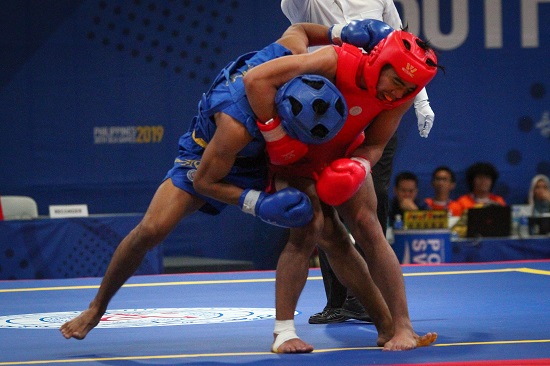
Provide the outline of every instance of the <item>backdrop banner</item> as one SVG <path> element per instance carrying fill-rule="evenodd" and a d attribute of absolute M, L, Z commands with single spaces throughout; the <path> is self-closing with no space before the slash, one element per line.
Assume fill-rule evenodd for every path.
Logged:
<path fill-rule="evenodd" d="M 279 0 L 210 1 L 206 0 L 141 2 L 120 0 L 31 1 L 5 0 L 0 9 L 0 43 L 3 53 L 0 63 L 0 195 L 30 195 L 38 202 L 40 214 L 45 215 L 49 205 L 87 204 L 91 213 L 144 212 L 155 190 L 176 156 L 178 137 L 187 130 L 201 96 L 221 67 L 242 53 L 258 49 L 277 39 L 289 23 L 282 13 Z M 420 177 L 420 197 L 431 195 L 430 174 L 436 166 L 444 164 L 455 170 L 458 176 L 457 196 L 465 192 L 464 170 L 477 160 L 495 163 L 501 176 L 494 191 L 511 203 L 525 203 L 530 180 L 537 173 L 550 174 L 550 20 L 550 0 L 406 0 L 395 2 L 409 30 L 429 40 L 439 53 L 439 62 L 446 67 L 427 88 L 436 120 L 428 139 L 419 137 L 414 110 L 407 113 L 398 131 L 398 145 L 393 174 L 409 169 Z"/>

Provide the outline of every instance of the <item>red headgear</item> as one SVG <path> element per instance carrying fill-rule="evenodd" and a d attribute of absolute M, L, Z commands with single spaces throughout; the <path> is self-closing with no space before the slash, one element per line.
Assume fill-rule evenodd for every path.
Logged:
<path fill-rule="evenodd" d="M 425 50 L 416 42 L 424 42 L 411 33 L 401 30 L 395 30 L 378 43 L 370 53 L 364 55 L 366 60 L 363 73 L 367 87 L 371 96 L 376 97 L 377 91 L 376 89 L 382 68 L 389 63 L 394 68 L 399 77 L 405 81 L 417 85 L 415 91 L 404 97 L 393 102 L 385 101 L 382 103 L 388 107 L 394 107 L 403 103 L 413 98 L 430 82 L 437 72 L 437 58 L 433 50 Z"/>

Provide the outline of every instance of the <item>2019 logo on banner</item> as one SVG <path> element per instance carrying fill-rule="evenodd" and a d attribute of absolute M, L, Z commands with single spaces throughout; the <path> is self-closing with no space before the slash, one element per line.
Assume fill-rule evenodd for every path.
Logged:
<path fill-rule="evenodd" d="M 110 144 L 157 143 L 161 143 L 164 133 L 164 128 L 161 124 L 154 126 L 114 126 L 94 127 L 93 132 L 94 144 Z"/>

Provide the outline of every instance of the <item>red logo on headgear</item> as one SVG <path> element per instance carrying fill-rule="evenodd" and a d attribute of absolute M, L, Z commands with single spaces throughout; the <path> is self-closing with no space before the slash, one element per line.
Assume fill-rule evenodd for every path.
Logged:
<path fill-rule="evenodd" d="M 403 71 L 412 78 L 414 77 L 414 74 L 417 70 L 417 68 L 416 68 L 409 63 L 407 63 L 406 67 L 402 67 L 402 71 Z"/>

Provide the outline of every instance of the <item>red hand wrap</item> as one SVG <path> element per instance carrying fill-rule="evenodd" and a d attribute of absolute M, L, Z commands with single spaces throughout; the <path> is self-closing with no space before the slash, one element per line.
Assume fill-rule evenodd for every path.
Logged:
<path fill-rule="evenodd" d="M 289 165 L 299 160 L 307 153 L 308 149 L 306 144 L 287 135 L 286 131 L 283 128 L 278 117 L 276 117 L 264 123 L 257 120 L 257 125 L 266 142 L 266 147 L 271 163 L 275 165 Z"/>

